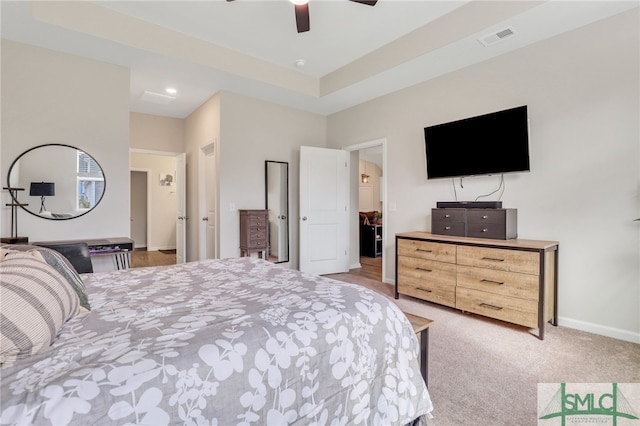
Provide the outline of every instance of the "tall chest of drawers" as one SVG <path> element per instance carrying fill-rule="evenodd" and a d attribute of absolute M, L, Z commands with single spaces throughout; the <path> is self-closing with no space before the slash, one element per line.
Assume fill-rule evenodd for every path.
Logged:
<path fill-rule="evenodd" d="M 252 252 L 257 252 L 260 258 L 267 258 L 268 240 L 268 210 L 239 210 L 240 218 L 240 247 L 241 257 L 250 256 Z"/>
<path fill-rule="evenodd" d="M 465 311 L 540 330 L 538 336 L 543 340 L 545 323 L 551 321 L 554 326 L 557 322 L 557 290 L 558 242 L 530 240 L 497 240 L 437 235 L 425 232 L 410 232 L 396 235 L 396 300 L 401 294 L 448 306 Z"/>

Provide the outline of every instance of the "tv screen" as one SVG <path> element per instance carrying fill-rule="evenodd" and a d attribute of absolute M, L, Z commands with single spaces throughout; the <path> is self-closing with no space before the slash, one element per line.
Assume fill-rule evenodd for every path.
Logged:
<path fill-rule="evenodd" d="M 527 105 L 437 125 L 424 128 L 426 152 L 427 179 L 447 178 L 529 171 L 529 149 Z"/>

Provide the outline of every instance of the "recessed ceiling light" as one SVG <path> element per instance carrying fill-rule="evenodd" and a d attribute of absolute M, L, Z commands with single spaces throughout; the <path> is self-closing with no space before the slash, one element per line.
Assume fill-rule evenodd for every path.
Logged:
<path fill-rule="evenodd" d="M 297 59 L 295 62 L 296 67 L 301 68 L 305 66 L 306 62 L 304 59 Z"/>
<path fill-rule="evenodd" d="M 288 0 L 295 5 L 303 5 L 308 3 L 310 1 L 308 0 Z"/>
<path fill-rule="evenodd" d="M 166 93 L 172 94 L 176 94 L 177 92 L 177 90 L 175 88 L 171 87 L 167 87 L 165 90 Z"/>

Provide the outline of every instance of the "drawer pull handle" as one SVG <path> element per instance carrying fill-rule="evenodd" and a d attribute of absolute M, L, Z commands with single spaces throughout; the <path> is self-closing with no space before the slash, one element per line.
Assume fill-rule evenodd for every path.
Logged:
<path fill-rule="evenodd" d="M 422 288 L 417 287 L 416 290 L 419 290 L 425 292 L 430 293 L 433 291 L 431 290 L 430 290 Z"/>
<path fill-rule="evenodd" d="M 419 267 L 417 267 L 414 269 L 428 272 L 432 272 L 432 270 L 430 269 L 423 268 Z"/>
<path fill-rule="evenodd" d="M 416 249 L 416 251 L 421 252 L 432 253 L 432 250 L 425 249 L 421 249 L 420 248 Z"/>
<path fill-rule="evenodd" d="M 493 281 L 495 280 L 482 279 L 481 282 L 485 282 L 494 284 L 499 285 L 503 285 L 504 283 L 505 282 Z"/>
<path fill-rule="evenodd" d="M 445 218 L 449 218 L 450 216 L 450 214 L 445 214 L 444 216 Z"/>
<path fill-rule="evenodd" d="M 482 219 L 487 219 L 490 217 L 488 215 L 484 215 L 483 214 Z"/>
<path fill-rule="evenodd" d="M 482 257 L 482 260 L 486 260 L 499 262 L 503 262 L 505 260 L 503 259 L 487 257 Z"/>
<path fill-rule="evenodd" d="M 485 307 L 490 309 L 498 311 L 504 309 L 501 307 L 495 306 L 490 304 L 482 303 L 480 305 L 481 307 Z"/>
<path fill-rule="evenodd" d="M 488 229 L 487 228 L 483 228 L 482 231 L 483 232 L 488 232 Z"/>
<path fill-rule="evenodd" d="M 445 226 L 445 230 L 449 230 L 452 228 L 449 226 Z"/>

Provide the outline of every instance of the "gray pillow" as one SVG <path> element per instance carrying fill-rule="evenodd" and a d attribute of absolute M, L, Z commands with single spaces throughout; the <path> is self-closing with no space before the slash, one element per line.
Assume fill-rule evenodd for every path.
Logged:
<path fill-rule="evenodd" d="M 77 294 L 64 277 L 40 257 L 27 253 L 13 250 L 5 254 L 0 264 L 0 300 L 2 300 L 2 312 L 0 316 L 0 367 L 7 366 L 19 360 L 41 352 L 48 348 L 59 332 L 64 323 L 78 313 L 79 301 Z"/>
<path fill-rule="evenodd" d="M 51 266 L 65 278 L 78 295 L 80 301 L 80 305 L 85 309 L 90 310 L 90 306 L 87 291 L 84 283 L 75 269 L 67 259 L 57 251 L 45 247 L 17 244 L 19 245 L 4 245 L 0 247 L 2 249 L 20 251 L 24 252 L 35 251 L 39 252 L 42 256 L 47 264 Z"/>

